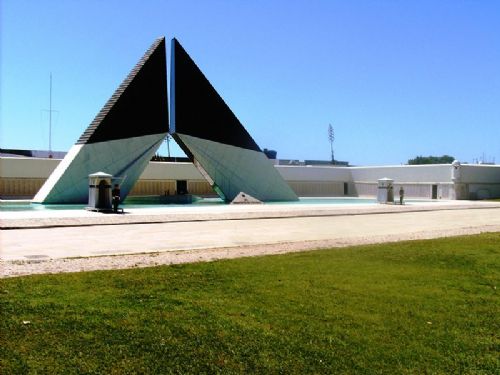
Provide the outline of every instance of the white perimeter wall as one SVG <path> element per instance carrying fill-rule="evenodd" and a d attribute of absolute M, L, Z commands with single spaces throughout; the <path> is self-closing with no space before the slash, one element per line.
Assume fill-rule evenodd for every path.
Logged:
<path fill-rule="evenodd" d="M 60 163 L 61 159 L 52 159 L 32 158 L 2 157 L 0 160 L 0 178 L 26 178 L 35 179 L 40 178 L 47 179 L 55 168 Z"/>
<path fill-rule="evenodd" d="M 180 163 L 158 162 L 149 162 L 149 164 L 141 175 L 139 179 L 154 180 L 168 179 L 177 180 L 204 180 L 203 176 L 199 172 L 195 166 L 191 163 Z"/>
<path fill-rule="evenodd" d="M 452 182 L 451 177 L 452 169 L 451 165 L 444 164 L 442 165 L 408 165 L 386 166 L 360 167 L 350 167 L 351 174 L 353 182 L 375 182 L 379 179 L 384 178 L 392 178 L 396 184 L 401 183 L 441 183 Z"/>
<path fill-rule="evenodd" d="M 452 170 L 451 165 L 425 165 L 409 166 L 405 165 L 389 166 L 359 167 L 299 166 L 285 166 L 281 165 L 275 167 L 283 177 L 299 195 L 305 196 L 324 195 L 344 195 L 344 183 L 348 183 L 348 195 L 376 195 L 376 184 L 378 179 L 385 177 L 392 178 L 397 186 L 403 184 L 408 197 L 430 197 L 431 185 L 438 184 L 438 198 L 452 198 L 453 182 L 451 178 Z M 0 178 L 4 188 L 15 180 L 16 188 L 24 184 L 30 184 L 31 188 L 27 188 L 26 194 L 47 179 L 60 161 L 59 159 L 23 158 L 1 157 L 0 162 Z M 467 191 L 470 198 L 500 197 L 500 165 L 461 165 L 461 183 L 467 184 Z M 203 177 L 191 163 L 176 163 L 150 162 L 140 177 L 139 182 L 169 180 L 173 183 L 177 180 L 188 180 L 193 184 L 199 184 L 200 188 L 206 189 Z M 176 188 L 170 188 L 172 192 Z"/>
<path fill-rule="evenodd" d="M 500 183 L 500 165 L 460 165 L 461 173 L 461 182 L 466 183 Z"/>
<path fill-rule="evenodd" d="M 308 166 L 289 166 L 277 165 L 276 168 L 286 181 L 325 181 L 347 182 L 351 181 L 351 175 L 349 168 L 343 167 Z"/>

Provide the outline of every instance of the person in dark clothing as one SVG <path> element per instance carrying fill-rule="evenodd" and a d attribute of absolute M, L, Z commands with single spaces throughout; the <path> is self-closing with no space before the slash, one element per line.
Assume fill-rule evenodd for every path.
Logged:
<path fill-rule="evenodd" d="M 118 206 L 120 202 L 120 188 L 118 184 L 115 184 L 113 189 L 112 192 L 112 198 L 113 210 L 116 214 L 118 210 Z"/>

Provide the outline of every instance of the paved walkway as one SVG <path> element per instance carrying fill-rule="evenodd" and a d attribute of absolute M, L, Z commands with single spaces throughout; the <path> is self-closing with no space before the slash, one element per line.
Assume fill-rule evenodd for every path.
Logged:
<path fill-rule="evenodd" d="M 444 202 L 428 204 L 424 203 L 410 206 L 377 206 L 323 207 L 300 205 L 225 206 L 192 210 L 187 209 L 173 210 L 167 208 L 157 212 L 134 211 L 127 215 L 106 215 L 79 211 L 75 213 L 61 212 L 2 213 L 1 250 L 0 255 L 1 261 L 37 261 L 51 259 L 156 252 L 175 252 L 187 250 L 269 245 L 284 243 L 302 243 L 323 241 L 324 244 L 349 244 L 379 242 L 386 240 L 423 238 L 488 231 L 500 231 L 500 204 L 481 202 Z"/>
<path fill-rule="evenodd" d="M 500 207 L 500 202 L 462 201 L 420 201 L 402 205 L 356 204 L 283 204 L 245 205 L 183 206 L 127 209 L 125 214 L 106 214 L 83 210 L 51 210 L 13 211 L 0 211 L 0 229 L 45 228 L 76 226 L 134 224 L 223 220 L 236 220 L 273 218 L 358 215 L 385 213 L 417 212 L 441 210 L 478 209 Z"/>

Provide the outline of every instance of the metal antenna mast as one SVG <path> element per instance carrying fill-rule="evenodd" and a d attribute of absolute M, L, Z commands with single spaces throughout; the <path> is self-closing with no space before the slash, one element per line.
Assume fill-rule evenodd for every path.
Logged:
<path fill-rule="evenodd" d="M 49 158 L 52 158 L 53 155 L 52 154 L 51 137 L 52 121 L 52 73 L 50 73 L 50 84 L 49 103 Z"/>
<path fill-rule="evenodd" d="M 329 124 L 328 129 L 328 137 L 331 147 L 331 163 L 334 164 L 335 164 L 334 154 L 333 145 L 335 138 L 334 130 L 331 124 Z"/>
<path fill-rule="evenodd" d="M 48 112 L 49 114 L 49 138 L 48 153 L 48 157 L 51 158 L 53 157 L 52 144 L 52 113 L 55 112 L 60 112 L 52 109 L 52 73 L 50 73 L 50 77 L 49 96 L 49 109 L 43 109 L 40 111 L 44 112 Z"/>

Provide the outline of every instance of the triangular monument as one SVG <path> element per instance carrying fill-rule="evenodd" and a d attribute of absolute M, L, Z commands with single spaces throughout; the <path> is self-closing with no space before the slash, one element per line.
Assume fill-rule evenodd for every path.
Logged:
<path fill-rule="evenodd" d="M 261 201 L 291 201 L 299 199 L 220 96 L 177 40 L 173 38 L 171 53 L 171 108 L 170 133 L 218 194 L 226 201 L 232 201 L 241 191 Z"/>
<path fill-rule="evenodd" d="M 32 201 L 40 203 L 85 203 L 88 199 L 88 175 L 98 170 L 111 174 L 121 186 L 121 199 L 125 198 L 166 136 L 168 129 L 168 115 L 165 38 L 161 37 L 155 41 L 121 84 L 47 180 Z"/>

